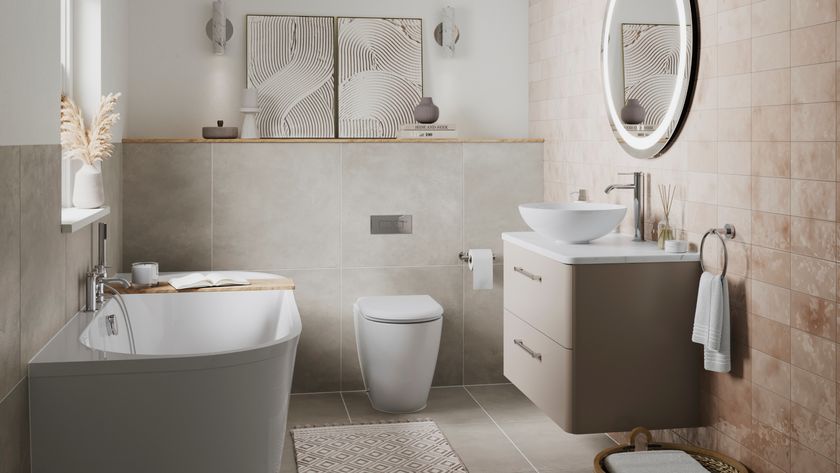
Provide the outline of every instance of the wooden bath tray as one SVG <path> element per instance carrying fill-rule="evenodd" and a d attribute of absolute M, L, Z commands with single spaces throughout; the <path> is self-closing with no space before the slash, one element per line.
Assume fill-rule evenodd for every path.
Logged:
<path fill-rule="evenodd" d="M 167 294 L 182 293 L 205 292 L 232 292 L 255 291 L 288 290 L 295 290 L 295 285 L 292 279 L 284 277 L 280 277 L 275 279 L 255 279 L 249 280 L 251 284 L 246 286 L 234 286 L 212 287 L 177 290 L 167 283 L 163 282 L 159 285 L 154 287 L 140 288 L 127 288 L 115 287 L 121 294 Z"/>

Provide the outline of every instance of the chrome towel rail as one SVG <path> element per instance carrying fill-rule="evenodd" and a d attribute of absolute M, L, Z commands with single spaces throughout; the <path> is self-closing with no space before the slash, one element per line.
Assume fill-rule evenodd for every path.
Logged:
<path fill-rule="evenodd" d="M 703 264 L 703 253 L 705 241 L 708 236 L 714 234 L 719 238 L 723 247 L 724 257 L 724 263 L 721 278 L 726 275 L 728 263 L 728 253 L 725 241 L 725 239 L 733 239 L 736 235 L 736 230 L 734 226 L 730 224 L 725 224 L 723 228 L 712 228 L 705 233 L 701 239 L 699 255 L 701 270 L 705 272 L 705 268 Z"/>

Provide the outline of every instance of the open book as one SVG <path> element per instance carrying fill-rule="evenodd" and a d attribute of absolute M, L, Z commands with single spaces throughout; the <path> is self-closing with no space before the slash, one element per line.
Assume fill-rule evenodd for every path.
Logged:
<path fill-rule="evenodd" d="M 209 273 L 205 274 L 199 273 L 192 273 L 187 275 L 169 280 L 169 284 L 177 290 L 211 287 L 250 285 L 250 282 L 246 279 L 242 279 L 219 273 Z"/>

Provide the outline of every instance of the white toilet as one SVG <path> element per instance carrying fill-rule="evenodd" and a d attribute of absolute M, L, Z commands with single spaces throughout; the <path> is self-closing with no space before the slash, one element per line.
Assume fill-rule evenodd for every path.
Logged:
<path fill-rule="evenodd" d="M 402 413 L 415 412 L 425 408 L 435 369 L 441 337 L 443 307 L 428 295 L 409 295 L 403 296 L 360 297 L 354 305 L 354 320 L 358 352 L 363 378 L 372 406 L 377 410 L 390 413 Z"/>

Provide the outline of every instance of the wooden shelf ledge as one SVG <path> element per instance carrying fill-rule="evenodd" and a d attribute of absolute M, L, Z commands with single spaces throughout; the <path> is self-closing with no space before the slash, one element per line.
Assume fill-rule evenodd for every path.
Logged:
<path fill-rule="evenodd" d="M 139 137 L 122 139 L 124 144 L 163 144 L 186 143 L 456 143 L 461 144 L 470 143 L 543 143 L 545 139 L 537 138 L 521 138 L 477 139 L 466 138 L 446 139 L 333 139 L 214 139 L 192 138 L 167 138 Z"/>

